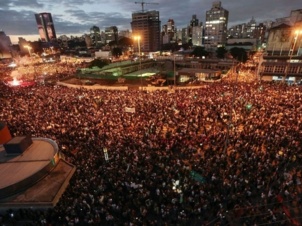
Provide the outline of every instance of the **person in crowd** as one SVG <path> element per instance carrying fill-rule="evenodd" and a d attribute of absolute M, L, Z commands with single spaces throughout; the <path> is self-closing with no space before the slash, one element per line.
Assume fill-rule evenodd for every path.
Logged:
<path fill-rule="evenodd" d="M 13 136 L 30 134 L 34 137 L 46 137 L 56 141 L 67 161 L 75 165 L 77 169 L 60 201 L 53 209 L 36 211 L 29 209 L 14 211 L 14 220 L 9 217 L 10 211 L 2 215 L 0 222 L 4 224 L 21 219 L 28 219 L 35 225 L 208 225 L 229 225 L 229 221 L 235 221 L 240 225 L 255 225 L 263 223 L 274 225 L 291 225 L 291 216 L 283 211 L 296 199 L 301 201 L 300 182 L 302 157 L 301 152 L 302 128 L 301 87 L 280 85 L 271 82 L 255 83 L 231 82 L 226 81 L 192 89 L 147 92 L 132 90 L 127 91 L 75 89 L 54 85 L 40 85 L 24 88 L 1 86 L 0 93 L 0 121 L 6 122 Z M 103 154 L 106 147 L 108 154 L 108 160 Z M 284 201 L 280 202 L 280 196 Z"/>

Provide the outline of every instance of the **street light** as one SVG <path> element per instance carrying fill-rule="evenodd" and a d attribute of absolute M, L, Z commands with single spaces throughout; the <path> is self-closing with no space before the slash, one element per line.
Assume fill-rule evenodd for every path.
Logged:
<path fill-rule="evenodd" d="M 288 75 L 288 73 L 292 57 L 293 57 L 293 53 L 295 49 L 296 43 L 299 35 L 302 34 L 302 30 L 296 30 L 295 33 L 294 41 L 293 46 L 294 47 L 290 48 L 289 53 L 289 60 L 285 69 L 285 74 L 283 80 L 284 81 L 285 81 Z"/>
<path fill-rule="evenodd" d="M 141 66 L 141 54 L 140 45 L 140 41 L 141 37 L 139 36 L 134 36 L 134 39 L 138 41 L 138 45 L 139 57 L 139 62 L 140 66 L 139 67 L 141 79 L 141 84 L 142 86 L 142 81 Z"/>
<path fill-rule="evenodd" d="M 27 48 L 28 50 L 29 55 L 31 56 L 31 51 L 32 47 L 28 45 L 24 45 L 24 48 Z"/>
<path fill-rule="evenodd" d="M 176 57 L 174 52 L 174 66 L 173 64 L 174 72 L 174 87 L 176 87 Z"/>

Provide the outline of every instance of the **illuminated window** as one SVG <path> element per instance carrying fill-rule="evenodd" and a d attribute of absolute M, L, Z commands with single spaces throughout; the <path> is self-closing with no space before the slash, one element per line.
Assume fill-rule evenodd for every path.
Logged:
<path fill-rule="evenodd" d="M 290 72 L 288 73 L 297 73 L 298 71 L 298 67 L 296 66 L 290 66 L 288 71 Z"/>
<path fill-rule="evenodd" d="M 275 68 L 275 72 L 278 73 L 284 73 L 285 71 L 285 66 L 276 66 Z"/>
<path fill-rule="evenodd" d="M 273 72 L 274 71 L 274 67 L 272 66 L 265 66 L 264 71 L 265 72 Z"/>

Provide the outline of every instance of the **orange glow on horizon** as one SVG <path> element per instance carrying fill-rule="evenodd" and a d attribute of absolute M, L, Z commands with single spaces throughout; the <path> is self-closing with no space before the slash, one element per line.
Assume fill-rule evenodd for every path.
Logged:
<path fill-rule="evenodd" d="M 13 44 L 18 44 L 19 40 L 19 38 L 22 38 L 26 40 L 26 41 L 35 42 L 33 41 L 38 41 L 40 39 L 40 35 L 39 34 L 35 35 L 8 35 L 7 33 L 7 36 L 9 36 L 12 43 Z M 85 34 L 84 33 L 82 34 L 57 34 L 57 38 L 61 36 L 62 35 L 66 35 L 68 37 L 72 36 L 77 37 L 81 37 Z"/>

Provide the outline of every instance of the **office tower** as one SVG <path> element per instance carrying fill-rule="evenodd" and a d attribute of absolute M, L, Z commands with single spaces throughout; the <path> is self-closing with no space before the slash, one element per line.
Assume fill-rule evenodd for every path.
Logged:
<path fill-rule="evenodd" d="M 266 38 L 267 30 L 268 30 L 265 24 L 263 23 L 259 23 L 257 27 L 256 28 L 255 32 L 255 36 L 259 42 L 260 45 L 264 44 L 266 42 Z"/>
<path fill-rule="evenodd" d="M 196 14 L 192 15 L 192 18 L 190 22 L 188 28 L 188 32 L 189 38 L 191 41 L 192 37 L 193 27 L 198 26 L 199 26 L 199 20 L 198 20 L 196 15 L 194 15 Z"/>
<path fill-rule="evenodd" d="M 108 43 L 113 41 L 117 42 L 118 40 L 118 28 L 115 26 L 109 26 L 111 27 L 106 27 L 105 30 L 106 43 L 108 44 Z"/>
<path fill-rule="evenodd" d="M 202 45 L 202 41 L 203 29 L 201 24 L 200 24 L 198 19 L 196 15 L 194 15 L 196 14 L 192 15 L 192 18 L 189 24 L 188 29 L 188 37 L 189 43 L 190 43 L 195 46 L 200 46 Z"/>
<path fill-rule="evenodd" d="M 263 30 L 263 24 L 258 26 L 254 18 L 252 18 L 249 22 L 236 25 L 228 29 L 228 37 L 233 38 L 258 38 L 260 31 L 262 28 Z M 261 25 L 262 27 L 260 27 Z"/>
<path fill-rule="evenodd" d="M 100 28 L 96 26 L 92 26 L 90 29 L 90 36 L 89 36 L 91 39 L 91 46 L 97 46 L 97 45 L 101 38 L 100 37 Z M 87 38 L 87 42 L 89 40 L 87 36 L 86 40 Z"/>
<path fill-rule="evenodd" d="M 189 26 L 185 28 L 181 28 L 183 29 L 179 30 L 178 35 L 178 42 L 180 45 L 180 40 L 182 44 L 186 44 L 189 43 L 190 38 L 189 35 Z"/>
<path fill-rule="evenodd" d="M 168 24 L 163 25 L 162 30 L 163 45 L 164 44 L 174 42 L 175 42 L 176 36 L 176 31 L 175 24 L 173 19 L 169 19 L 167 23 Z"/>
<path fill-rule="evenodd" d="M 143 12 L 136 12 L 132 14 L 132 23 L 131 21 L 132 32 L 134 36 L 140 36 L 140 40 L 141 50 L 145 52 L 159 51 L 160 47 L 160 28 L 159 11 L 145 11 Z"/>
<path fill-rule="evenodd" d="M 175 32 L 175 23 L 173 19 L 169 19 L 167 23 L 167 32 L 171 38 L 172 39 L 173 39 Z"/>
<path fill-rule="evenodd" d="M 218 1 L 213 3 L 212 8 L 206 12 L 205 32 L 204 43 L 206 48 L 210 50 L 213 49 L 215 50 L 218 47 L 224 46 L 226 44 L 227 36 L 227 28 L 229 12 L 222 7 L 220 1 Z"/>
<path fill-rule="evenodd" d="M 202 43 L 203 37 L 203 26 L 201 25 L 197 26 L 193 26 L 192 29 L 192 45 L 195 46 L 201 46 L 204 44 Z"/>
<path fill-rule="evenodd" d="M 9 36 L 6 35 L 4 31 L 0 31 L 0 59 L 7 58 L 11 58 L 12 56 L 12 47 L 11 49 L 12 44 Z"/>
<path fill-rule="evenodd" d="M 52 18 L 51 13 L 47 13 L 45 12 L 43 13 L 35 14 L 35 16 L 41 40 L 44 42 L 51 42 L 56 40 L 56 35 L 54 26 Z"/>
<path fill-rule="evenodd" d="M 191 18 L 190 25 L 192 27 L 200 25 L 199 24 L 199 20 L 198 20 L 196 15 L 194 15 L 196 14 L 192 15 L 192 20 Z"/>

